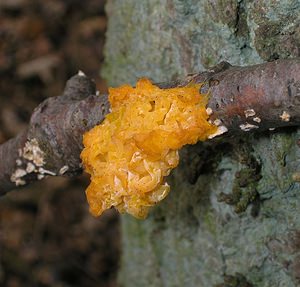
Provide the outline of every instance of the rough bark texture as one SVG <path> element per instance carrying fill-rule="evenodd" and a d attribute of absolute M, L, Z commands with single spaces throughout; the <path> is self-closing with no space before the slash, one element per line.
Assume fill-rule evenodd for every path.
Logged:
<path fill-rule="evenodd" d="M 272 131 L 262 134 L 234 139 L 230 142 L 208 149 L 198 145 L 182 150 L 182 165 L 170 176 L 172 191 L 160 206 L 156 207 L 146 221 L 139 221 L 127 216 L 122 217 L 123 245 L 122 269 L 120 273 L 121 286 L 216 286 L 300 286 L 300 185 L 292 179 L 298 179 L 300 149 L 297 143 L 300 133 L 295 128 L 288 131 Z M 159 1 L 111 0 L 107 8 L 110 21 L 108 28 L 106 52 L 106 68 L 103 73 L 112 85 L 128 82 L 134 83 L 139 76 L 147 76 L 158 82 L 167 80 L 206 68 L 224 60 L 236 65 L 256 64 L 268 60 L 291 57 L 299 57 L 300 37 L 299 22 L 300 2 L 291 0 L 277 1 L 270 0 L 256 1 L 219 0 Z M 203 164 L 202 157 L 206 159 Z"/>
<path fill-rule="evenodd" d="M 16 137 L 8 141 L 0 146 L 0 195 L 1 195 L 17 187 L 21 187 L 34 181 L 42 179 L 46 176 L 66 175 L 73 176 L 82 172 L 80 157 L 80 153 L 82 149 L 82 137 L 83 133 L 102 121 L 109 109 L 109 104 L 107 99 L 107 95 L 100 96 L 96 94 L 96 88 L 94 83 L 88 77 L 81 75 L 76 75 L 67 82 L 64 92 L 62 96 L 48 98 L 35 109 L 32 115 L 28 129 Z"/>

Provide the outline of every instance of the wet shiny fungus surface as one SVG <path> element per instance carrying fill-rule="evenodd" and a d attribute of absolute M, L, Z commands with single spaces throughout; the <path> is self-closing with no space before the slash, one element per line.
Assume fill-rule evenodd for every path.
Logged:
<path fill-rule="evenodd" d="M 111 106 L 111 113 L 107 115 L 103 123 L 84 134 L 84 147 L 81 156 L 85 169 L 91 176 L 91 182 L 86 191 L 91 213 L 96 216 L 100 215 L 107 209 L 114 207 L 122 213 L 126 212 L 138 218 L 146 218 L 149 208 L 164 199 L 169 192 L 170 188 L 165 179 L 173 168 L 177 167 L 179 160 L 178 151 L 183 145 L 194 144 L 200 140 L 205 140 L 212 134 L 216 132 L 217 127 L 209 123 L 206 108 L 208 96 L 198 93 L 202 84 L 190 84 L 184 87 L 161 89 L 145 78 L 139 80 L 134 88 L 129 85 L 109 89 L 109 98 Z"/>

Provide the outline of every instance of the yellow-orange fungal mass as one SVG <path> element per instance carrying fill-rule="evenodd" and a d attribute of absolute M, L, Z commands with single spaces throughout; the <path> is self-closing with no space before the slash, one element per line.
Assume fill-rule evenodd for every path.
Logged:
<path fill-rule="evenodd" d="M 109 89 L 109 99 L 112 111 L 106 117 L 103 123 L 84 134 L 83 142 L 84 146 L 81 156 L 85 169 L 91 176 L 91 182 L 86 191 L 91 213 L 96 216 L 113 206 L 121 212 L 127 212 L 138 218 L 146 218 L 149 208 L 164 199 L 171 189 L 164 179 L 179 163 L 178 149 L 187 144 L 194 144 L 200 140 L 206 140 L 208 136 L 216 132 L 217 127 L 209 123 L 206 107 L 208 96 L 198 93 L 202 84 L 190 84 L 184 87 L 161 89 L 153 84 L 147 79 L 140 79 L 137 83 L 135 88 L 128 85 Z"/>

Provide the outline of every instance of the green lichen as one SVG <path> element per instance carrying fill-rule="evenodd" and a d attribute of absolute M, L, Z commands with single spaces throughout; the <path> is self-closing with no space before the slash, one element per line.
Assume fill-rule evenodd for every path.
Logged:
<path fill-rule="evenodd" d="M 263 59 L 268 61 L 280 58 L 297 57 L 300 55 L 299 45 L 300 47 L 300 30 L 299 26 L 300 16 L 299 10 L 300 10 L 300 1 L 282 1 L 279 5 L 277 1 L 269 0 L 267 1 L 256 1 L 251 5 L 250 12 L 250 17 L 253 22 L 253 33 L 254 35 L 253 40 L 256 50 Z"/>
<path fill-rule="evenodd" d="M 233 205 L 236 213 L 240 213 L 246 211 L 248 205 L 254 202 L 258 204 L 255 205 L 256 208 L 259 203 L 259 194 L 257 190 L 258 183 L 261 178 L 261 165 L 249 152 L 249 150 L 246 154 L 244 150 L 244 154 L 238 154 L 242 158 L 241 161 L 245 166 L 237 172 L 235 173 L 235 177 L 231 193 L 227 194 L 222 191 L 218 196 L 218 202 L 224 202 L 230 205 Z M 256 217 L 257 215 L 255 211 Z"/>
<path fill-rule="evenodd" d="M 208 211 L 203 217 L 203 222 L 205 225 L 208 231 L 215 236 L 217 235 L 217 229 L 216 231 L 218 224 L 216 221 L 216 217 L 215 219 L 214 212 L 212 211 Z"/>

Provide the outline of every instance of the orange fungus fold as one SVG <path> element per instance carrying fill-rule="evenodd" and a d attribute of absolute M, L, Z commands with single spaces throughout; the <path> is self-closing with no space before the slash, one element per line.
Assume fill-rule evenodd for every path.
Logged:
<path fill-rule="evenodd" d="M 86 191 L 87 199 L 90 206 L 90 210 L 93 215 L 98 216 L 107 209 L 114 207 L 121 212 L 126 212 L 138 218 L 146 218 L 149 208 L 164 199 L 169 192 L 170 188 L 165 179 L 173 168 L 177 166 L 179 161 L 178 150 L 186 144 L 194 144 L 198 141 L 203 141 L 216 132 L 217 127 L 209 123 L 206 108 L 208 95 L 199 94 L 200 84 L 191 84 L 187 86 L 167 89 L 161 89 L 153 84 L 147 79 L 143 78 L 138 81 L 135 88 L 128 85 L 109 89 L 109 99 L 111 106 L 111 111 L 102 123 L 84 134 L 83 140 L 84 148 L 81 154 L 81 158 L 86 171 L 91 175 L 91 182 Z"/>

